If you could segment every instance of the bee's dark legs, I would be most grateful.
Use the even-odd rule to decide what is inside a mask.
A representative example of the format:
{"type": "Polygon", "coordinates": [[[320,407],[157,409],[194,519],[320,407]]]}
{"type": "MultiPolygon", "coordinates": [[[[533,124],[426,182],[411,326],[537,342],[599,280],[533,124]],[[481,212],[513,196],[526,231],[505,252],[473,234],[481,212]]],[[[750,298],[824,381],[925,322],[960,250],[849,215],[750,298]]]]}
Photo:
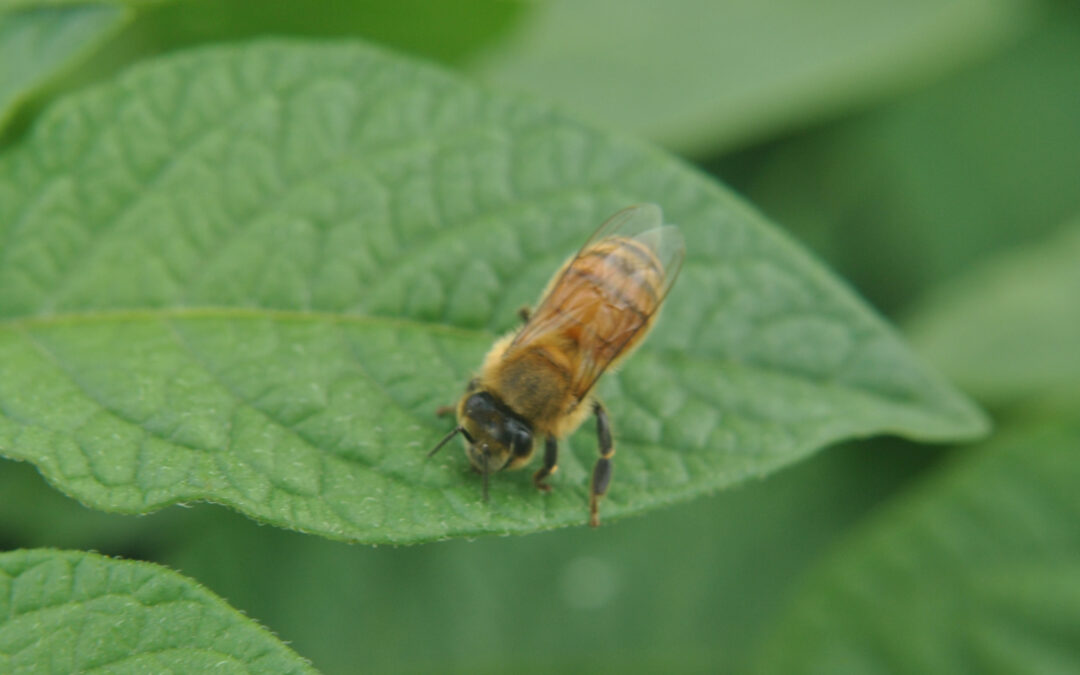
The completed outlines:
{"type": "Polygon", "coordinates": [[[531,316],[531,309],[528,305],[523,305],[518,309],[517,313],[522,322],[527,322],[531,316]]]}
{"type": "Polygon", "coordinates": [[[610,422],[605,409],[597,401],[593,408],[596,418],[600,457],[595,464],[591,483],[590,504],[590,525],[594,527],[599,525],[598,511],[601,498],[605,495],[611,479],[613,466],[611,460],[615,452],[612,439],[610,422]]]}
{"type": "Polygon", "coordinates": [[[550,436],[546,438],[543,465],[534,475],[533,481],[536,487],[542,491],[549,492],[552,488],[544,482],[557,469],[558,447],[557,439],[550,436]]]}

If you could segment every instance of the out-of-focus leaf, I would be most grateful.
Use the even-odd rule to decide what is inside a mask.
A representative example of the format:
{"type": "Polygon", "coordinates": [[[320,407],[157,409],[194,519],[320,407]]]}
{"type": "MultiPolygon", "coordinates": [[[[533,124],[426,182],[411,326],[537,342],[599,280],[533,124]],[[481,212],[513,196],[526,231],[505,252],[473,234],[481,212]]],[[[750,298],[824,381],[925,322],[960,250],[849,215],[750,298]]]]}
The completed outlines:
{"type": "Polygon", "coordinates": [[[469,69],[493,83],[537,93],[589,118],[652,139],[682,153],[703,156],[829,116],[943,73],[1007,42],[1027,25],[1033,4],[1024,0],[921,0],[900,3],[875,0],[788,1],[784,2],[685,0],[658,3],[647,0],[565,0],[536,3],[532,13],[498,46],[480,54],[469,69]]]}
{"type": "Polygon", "coordinates": [[[859,673],[1001,672],[1074,673],[1080,666],[1080,527],[1080,452],[1080,428],[1074,426],[1020,430],[966,454],[950,468],[875,517],[814,573],[762,653],[762,673],[859,673]]]}
{"type": "Polygon", "coordinates": [[[569,442],[553,495],[538,494],[526,475],[496,476],[489,504],[457,452],[426,463],[423,455],[448,427],[432,411],[453,400],[497,333],[515,325],[515,312],[604,217],[630,202],[660,201],[690,244],[683,274],[648,345],[603,386],[622,450],[605,514],[616,516],[695,496],[776,469],[839,439],[891,431],[919,439],[950,439],[980,434],[986,427],[980,411],[912,357],[890,329],[836,279],[720,186],[668,156],[560,117],[545,107],[478,90],[448,74],[359,45],[318,46],[277,42],[204,50],[161,60],[61,104],[0,167],[0,452],[35,463],[51,482],[90,506],[124,512],[146,512],[177,501],[204,499],[225,503],[266,521],[336,538],[393,543],[486,532],[529,532],[583,521],[595,436],[569,442]]]}
{"type": "Polygon", "coordinates": [[[937,455],[935,450],[880,443],[831,449],[761,482],[752,482],[720,495],[593,530],[564,530],[526,538],[489,538],[401,548],[348,547],[271,528],[253,528],[251,521],[206,507],[184,510],[189,517],[159,550],[159,560],[194,576],[262,622],[288,636],[292,645],[327,673],[352,673],[361,659],[372,672],[741,672],[753,644],[778,612],[803,569],[843,531],[937,455]],[[273,565],[251,566],[251,560],[273,560],[273,565]]]}
{"type": "Polygon", "coordinates": [[[754,158],[736,158],[719,172],[737,178],[736,185],[761,208],[807,240],[880,307],[890,312],[901,310],[921,294],[979,260],[1023,242],[1040,238],[1080,211],[1080,102],[1077,65],[1080,61],[1080,4],[1063,2],[1050,21],[1028,39],[988,63],[888,107],[817,134],[783,144],[754,158]]]}
{"type": "Polygon", "coordinates": [[[130,12],[120,4],[87,2],[76,4],[59,5],[22,3],[10,6],[0,5],[0,127],[4,124],[16,106],[60,72],[74,67],[92,51],[120,29],[130,18],[130,12]]]}
{"type": "Polygon", "coordinates": [[[0,553],[0,673],[166,672],[175,673],[314,673],[313,668],[271,634],[192,581],[156,565],[111,559],[90,553],[35,549],[0,553]]]}
{"type": "MultiPolygon", "coordinates": [[[[431,2],[427,0],[306,0],[302,2],[267,2],[263,0],[113,0],[111,4],[129,6],[133,19],[90,57],[75,63],[45,89],[29,97],[7,130],[9,139],[19,138],[44,106],[59,95],[103,80],[136,62],[195,45],[225,42],[268,36],[312,37],[327,40],[355,37],[365,38],[383,45],[447,63],[458,63],[510,28],[523,8],[519,0],[456,0],[452,2],[431,2]]],[[[68,11],[87,4],[82,0],[0,0],[19,5],[71,6],[68,11]]]]}
{"type": "Polygon", "coordinates": [[[360,37],[423,57],[450,63],[459,61],[508,29],[522,9],[522,0],[456,0],[452,2],[431,2],[427,0],[306,0],[301,3],[254,0],[176,0],[147,8],[133,25],[131,41],[154,52],[195,44],[271,35],[322,37],[360,37]]]}
{"type": "Polygon", "coordinates": [[[907,326],[918,348],[968,391],[986,402],[999,404],[1070,388],[1080,394],[1080,220],[1047,241],[999,256],[994,260],[975,269],[947,287],[935,292],[921,305],[907,326]]]}

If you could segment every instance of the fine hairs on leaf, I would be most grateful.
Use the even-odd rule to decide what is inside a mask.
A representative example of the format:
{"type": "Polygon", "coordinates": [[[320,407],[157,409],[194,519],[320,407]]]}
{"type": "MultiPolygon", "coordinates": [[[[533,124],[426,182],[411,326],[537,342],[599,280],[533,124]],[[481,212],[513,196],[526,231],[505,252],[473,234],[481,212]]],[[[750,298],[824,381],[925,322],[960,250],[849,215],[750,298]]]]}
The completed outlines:
{"type": "Polygon", "coordinates": [[[546,106],[477,88],[452,74],[360,44],[267,41],[167,55],[65,99],[49,110],[21,143],[0,157],[0,455],[33,463],[55,487],[97,509],[140,514],[185,500],[221,502],[264,522],[343,540],[404,543],[483,533],[526,533],[583,522],[596,437],[573,436],[564,444],[551,494],[539,494],[524,471],[492,479],[487,504],[463,454],[451,446],[428,462],[424,454],[449,430],[434,410],[453,401],[495,336],[515,325],[517,308],[534,301],[550,275],[608,215],[632,203],[657,202],[687,240],[687,261],[655,329],[625,367],[599,384],[619,446],[618,477],[603,504],[607,520],[700,495],[780,468],[840,439],[886,433],[937,441],[976,437],[987,429],[983,414],[933,372],[919,363],[883,321],[825,268],[718,183],[655,149],[581,125],[546,106]]]}

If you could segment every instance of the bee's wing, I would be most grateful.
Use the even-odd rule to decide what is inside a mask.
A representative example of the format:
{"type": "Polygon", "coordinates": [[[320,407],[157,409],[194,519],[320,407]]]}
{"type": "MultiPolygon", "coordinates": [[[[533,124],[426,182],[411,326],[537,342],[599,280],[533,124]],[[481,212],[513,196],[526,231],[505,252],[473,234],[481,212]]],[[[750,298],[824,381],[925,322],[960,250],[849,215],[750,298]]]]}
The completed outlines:
{"type": "MultiPolygon", "coordinates": [[[[630,345],[641,330],[649,326],[651,317],[658,310],[676,278],[681,267],[685,249],[682,236],[676,227],[664,224],[660,207],[654,204],[640,204],[625,208],[612,216],[599,227],[578,252],[561,270],[525,326],[519,332],[506,352],[524,348],[572,325],[580,326],[585,341],[592,339],[597,349],[587,349],[578,367],[572,375],[571,390],[584,395],[609,365],[630,345]],[[606,280],[612,298],[631,297],[640,292],[644,274],[651,276],[648,282],[656,297],[646,312],[629,311],[624,313],[633,318],[614,341],[600,340],[593,331],[591,323],[595,316],[594,308],[576,305],[568,300],[573,294],[576,282],[568,282],[566,274],[583,255],[612,257],[619,248],[604,247],[604,240],[614,237],[632,239],[644,246],[659,265],[659,271],[652,267],[644,266],[639,270],[606,280]]],[[[611,304],[618,310],[618,300],[612,299],[611,304]]]]}

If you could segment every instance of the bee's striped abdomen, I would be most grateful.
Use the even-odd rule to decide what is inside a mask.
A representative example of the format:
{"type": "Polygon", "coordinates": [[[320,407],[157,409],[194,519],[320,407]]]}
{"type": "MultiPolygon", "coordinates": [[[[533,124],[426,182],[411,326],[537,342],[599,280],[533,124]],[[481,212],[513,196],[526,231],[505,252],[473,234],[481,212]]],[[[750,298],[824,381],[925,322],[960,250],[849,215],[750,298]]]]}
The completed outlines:
{"type": "Polygon", "coordinates": [[[569,264],[561,280],[552,291],[548,308],[561,323],[564,349],[578,350],[592,363],[608,363],[620,353],[627,353],[645,336],[661,300],[660,293],[664,276],[662,266],[651,250],[633,239],[622,237],[609,237],[586,249],[569,264]]]}

